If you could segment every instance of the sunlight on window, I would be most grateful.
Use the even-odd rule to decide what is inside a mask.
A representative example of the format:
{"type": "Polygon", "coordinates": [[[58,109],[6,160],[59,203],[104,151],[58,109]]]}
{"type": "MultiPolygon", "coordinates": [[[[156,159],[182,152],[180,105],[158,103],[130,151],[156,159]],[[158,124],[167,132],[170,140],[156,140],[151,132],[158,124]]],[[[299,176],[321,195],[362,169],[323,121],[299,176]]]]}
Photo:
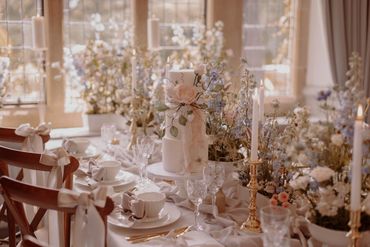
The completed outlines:
{"type": "Polygon", "coordinates": [[[293,29],[293,7],[294,0],[277,0],[273,1],[265,0],[244,0],[244,50],[243,54],[248,62],[249,68],[259,81],[263,79],[267,90],[267,94],[274,95],[290,95],[289,85],[290,73],[290,45],[293,29]]]}

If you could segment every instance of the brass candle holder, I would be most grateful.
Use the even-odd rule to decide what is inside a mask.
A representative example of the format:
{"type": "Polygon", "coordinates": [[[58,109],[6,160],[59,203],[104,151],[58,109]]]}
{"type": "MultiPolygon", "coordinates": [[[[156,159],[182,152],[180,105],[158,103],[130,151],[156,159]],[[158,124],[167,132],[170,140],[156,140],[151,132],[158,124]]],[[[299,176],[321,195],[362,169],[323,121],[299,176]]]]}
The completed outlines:
{"type": "Polygon", "coordinates": [[[131,119],[130,130],[129,128],[131,134],[130,141],[127,148],[128,150],[132,150],[133,146],[135,146],[137,143],[137,121],[138,119],[137,112],[140,106],[140,101],[141,101],[140,97],[136,96],[133,96],[130,107],[130,115],[131,119]]]}
{"type": "Polygon", "coordinates": [[[257,203],[256,205],[258,187],[257,172],[258,165],[262,163],[259,159],[258,161],[249,161],[250,169],[249,173],[250,175],[250,180],[247,186],[249,190],[250,195],[250,199],[248,208],[249,210],[249,214],[247,220],[242,224],[240,229],[247,232],[252,232],[259,233],[261,232],[260,223],[260,222],[257,216],[257,203]]]}
{"type": "Polygon", "coordinates": [[[351,209],[350,216],[350,220],[348,224],[350,226],[350,230],[347,234],[347,236],[350,240],[350,242],[349,247],[358,247],[360,246],[360,242],[361,234],[360,235],[359,229],[361,225],[361,210],[352,211],[351,209]]]}

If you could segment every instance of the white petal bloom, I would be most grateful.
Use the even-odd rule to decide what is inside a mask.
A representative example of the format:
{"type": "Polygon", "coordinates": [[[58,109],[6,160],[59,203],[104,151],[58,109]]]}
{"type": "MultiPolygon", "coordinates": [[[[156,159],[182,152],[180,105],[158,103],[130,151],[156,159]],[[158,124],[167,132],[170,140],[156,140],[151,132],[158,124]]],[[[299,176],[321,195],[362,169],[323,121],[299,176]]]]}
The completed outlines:
{"type": "Polygon", "coordinates": [[[289,183],[291,187],[295,190],[300,189],[305,190],[309,182],[310,178],[307,176],[299,176],[299,177],[295,179],[290,181],[289,183]]]}
{"type": "Polygon", "coordinates": [[[331,137],[331,141],[334,145],[339,146],[340,146],[344,143],[344,139],[342,135],[340,134],[333,134],[331,137]]]}
{"type": "Polygon", "coordinates": [[[310,176],[316,180],[316,181],[320,183],[328,180],[336,173],[331,169],[327,167],[321,167],[319,166],[315,168],[310,172],[310,176]]]}

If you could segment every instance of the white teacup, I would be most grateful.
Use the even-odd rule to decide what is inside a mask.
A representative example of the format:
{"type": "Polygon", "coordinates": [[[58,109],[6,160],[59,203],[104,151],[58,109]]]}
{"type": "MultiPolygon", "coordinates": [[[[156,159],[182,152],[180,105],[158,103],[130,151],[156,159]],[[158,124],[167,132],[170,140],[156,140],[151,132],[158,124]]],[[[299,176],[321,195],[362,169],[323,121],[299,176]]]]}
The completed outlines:
{"type": "Polygon", "coordinates": [[[72,142],[76,144],[76,148],[78,153],[84,153],[90,144],[90,141],[86,138],[75,138],[71,140],[72,142]]]}
{"type": "Polygon", "coordinates": [[[163,209],[166,198],[165,194],[158,192],[144,192],[137,195],[137,199],[139,199],[143,201],[145,206],[145,215],[150,218],[157,217],[161,210],[163,209]]]}
{"type": "Polygon", "coordinates": [[[98,162],[98,166],[102,168],[103,168],[104,172],[103,173],[103,178],[102,176],[103,181],[113,181],[120,170],[121,166],[120,162],[119,161],[111,160],[109,161],[102,161],[98,162]]]}

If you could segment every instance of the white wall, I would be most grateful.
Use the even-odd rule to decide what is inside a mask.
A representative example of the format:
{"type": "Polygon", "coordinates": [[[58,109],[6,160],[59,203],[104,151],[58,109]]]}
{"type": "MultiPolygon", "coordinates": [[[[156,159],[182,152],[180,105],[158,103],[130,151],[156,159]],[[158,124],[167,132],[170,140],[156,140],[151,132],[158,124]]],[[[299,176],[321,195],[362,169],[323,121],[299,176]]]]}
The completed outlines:
{"type": "Polygon", "coordinates": [[[317,104],[316,100],[317,92],[321,90],[331,88],[333,84],[333,80],[330,71],[330,67],[328,51],[327,45],[325,40],[324,31],[323,21],[320,3],[321,0],[311,0],[309,19],[309,35],[308,46],[307,63],[306,84],[304,90],[305,102],[310,108],[313,113],[317,113],[317,104]]]}

